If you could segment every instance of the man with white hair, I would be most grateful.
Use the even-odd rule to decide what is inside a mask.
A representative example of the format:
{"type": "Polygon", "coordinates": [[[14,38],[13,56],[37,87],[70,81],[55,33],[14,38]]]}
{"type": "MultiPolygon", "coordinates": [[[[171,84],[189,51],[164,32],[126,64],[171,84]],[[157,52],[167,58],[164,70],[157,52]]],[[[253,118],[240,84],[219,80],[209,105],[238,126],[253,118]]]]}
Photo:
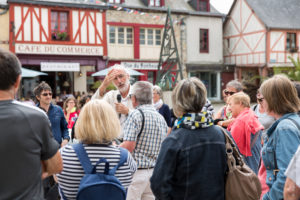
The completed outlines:
{"type": "Polygon", "coordinates": [[[115,64],[110,71],[109,71],[104,80],[96,92],[92,97],[92,99],[100,99],[102,98],[112,105],[119,114],[121,124],[122,128],[126,120],[129,113],[129,111],[133,109],[132,102],[130,98],[130,88],[131,88],[129,80],[130,76],[126,69],[123,65],[115,64]],[[112,90],[108,92],[105,95],[106,89],[112,82],[118,90],[112,90]]]}
{"type": "Polygon", "coordinates": [[[139,199],[144,200],[154,200],[155,198],[150,187],[150,180],[160,149],[162,141],[166,137],[168,128],[166,121],[160,113],[156,111],[152,103],[153,87],[151,83],[144,81],[137,81],[132,87],[132,92],[131,97],[133,105],[136,109],[129,113],[128,119],[125,123],[123,133],[124,131],[124,141],[120,146],[129,150],[137,163],[138,169],[134,175],[132,182],[128,189],[127,196],[127,200],[135,200],[139,199]]]}

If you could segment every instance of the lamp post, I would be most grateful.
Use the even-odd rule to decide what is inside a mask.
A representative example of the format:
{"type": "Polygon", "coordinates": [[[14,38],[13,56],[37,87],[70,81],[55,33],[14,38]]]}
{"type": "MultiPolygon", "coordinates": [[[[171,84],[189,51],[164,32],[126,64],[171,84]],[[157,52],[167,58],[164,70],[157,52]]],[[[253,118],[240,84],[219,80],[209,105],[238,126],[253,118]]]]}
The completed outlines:
{"type": "Polygon", "coordinates": [[[184,54],[183,49],[183,47],[185,39],[186,39],[185,36],[186,26],[185,21],[184,23],[185,18],[182,18],[180,21],[180,49],[181,53],[180,56],[181,54],[180,58],[183,69],[184,75],[185,78],[186,76],[186,69],[184,63],[183,52],[184,54]]]}

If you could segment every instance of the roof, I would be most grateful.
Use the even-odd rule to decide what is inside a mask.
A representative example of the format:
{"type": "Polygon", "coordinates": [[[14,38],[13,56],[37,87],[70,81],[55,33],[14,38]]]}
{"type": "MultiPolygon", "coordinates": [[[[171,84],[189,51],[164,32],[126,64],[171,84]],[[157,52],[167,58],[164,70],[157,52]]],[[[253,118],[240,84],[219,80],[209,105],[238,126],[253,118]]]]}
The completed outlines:
{"type": "Polygon", "coordinates": [[[300,17],[300,0],[246,0],[249,6],[252,8],[255,13],[265,25],[267,28],[274,29],[300,29],[300,25],[299,21],[300,17]]]}
{"type": "MultiPolygon", "coordinates": [[[[115,5],[119,6],[134,9],[142,9],[150,11],[162,12],[166,12],[167,8],[170,8],[173,13],[178,13],[194,15],[208,16],[219,17],[224,17],[225,15],[219,12],[211,5],[210,6],[211,9],[210,12],[201,12],[197,11],[191,7],[187,0],[165,0],[165,7],[149,7],[144,4],[141,0],[125,0],[125,3],[115,5]]],[[[108,9],[108,4],[100,3],[99,4],[100,0],[7,0],[10,3],[21,3],[38,4],[47,5],[54,6],[52,5],[59,6],[77,7],[88,8],[97,8],[101,7],[104,9],[108,9]]],[[[6,3],[6,0],[0,0],[0,1],[5,1],[6,3]]]]}

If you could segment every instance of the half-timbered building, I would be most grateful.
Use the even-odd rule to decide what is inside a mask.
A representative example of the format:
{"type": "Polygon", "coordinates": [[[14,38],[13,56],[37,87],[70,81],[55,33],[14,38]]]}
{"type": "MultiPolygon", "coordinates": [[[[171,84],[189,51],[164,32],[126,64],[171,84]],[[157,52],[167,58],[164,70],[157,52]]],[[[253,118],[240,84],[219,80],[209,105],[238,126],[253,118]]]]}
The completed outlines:
{"type": "Polygon", "coordinates": [[[292,66],[291,60],[287,58],[290,56],[296,58],[300,56],[299,46],[300,44],[300,25],[299,21],[300,17],[300,1],[296,0],[287,0],[283,1],[279,0],[235,0],[224,23],[224,35],[223,39],[224,47],[224,59],[225,65],[231,65],[236,66],[236,78],[250,80],[257,75],[264,76],[272,74],[272,67],[292,66]]]}

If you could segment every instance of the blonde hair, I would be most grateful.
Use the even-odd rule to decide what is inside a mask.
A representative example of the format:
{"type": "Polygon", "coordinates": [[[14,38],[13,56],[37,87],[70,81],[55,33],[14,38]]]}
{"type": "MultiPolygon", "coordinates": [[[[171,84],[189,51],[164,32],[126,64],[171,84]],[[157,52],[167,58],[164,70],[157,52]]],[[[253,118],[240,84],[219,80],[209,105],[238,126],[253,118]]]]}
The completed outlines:
{"type": "Polygon", "coordinates": [[[263,82],[263,83],[260,88],[260,91],[267,103],[268,104],[267,109],[269,112],[271,111],[277,114],[282,115],[288,113],[294,112],[298,112],[300,109],[300,102],[297,95],[297,91],[294,85],[293,84],[286,76],[282,75],[276,75],[271,78],[263,82]]]}
{"type": "Polygon", "coordinates": [[[87,103],[82,109],[76,123],[75,128],[75,134],[77,139],[84,143],[89,144],[99,144],[108,143],[119,137],[121,130],[120,122],[117,114],[113,107],[105,101],[96,99],[97,100],[92,100],[87,103]]]}
{"type": "Polygon", "coordinates": [[[250,98],[246,93],[242,92],[239,92],[234,94],[228,98],[228,102],[232,100],[235,102],[233,103],[240,103],[245,107],[250,108],[250,98]]]}
{"type": "Polygon", "coordinates": [[[206,102],[206,89],[204,85],[198,78],[193,77],[191,78],[185,79],[180,81],[175,88],[172,93],[172,98],[173,108],[174,114],[178,117],[188,112],[195,113],[201,112],[202,109],[206,102]]]}

